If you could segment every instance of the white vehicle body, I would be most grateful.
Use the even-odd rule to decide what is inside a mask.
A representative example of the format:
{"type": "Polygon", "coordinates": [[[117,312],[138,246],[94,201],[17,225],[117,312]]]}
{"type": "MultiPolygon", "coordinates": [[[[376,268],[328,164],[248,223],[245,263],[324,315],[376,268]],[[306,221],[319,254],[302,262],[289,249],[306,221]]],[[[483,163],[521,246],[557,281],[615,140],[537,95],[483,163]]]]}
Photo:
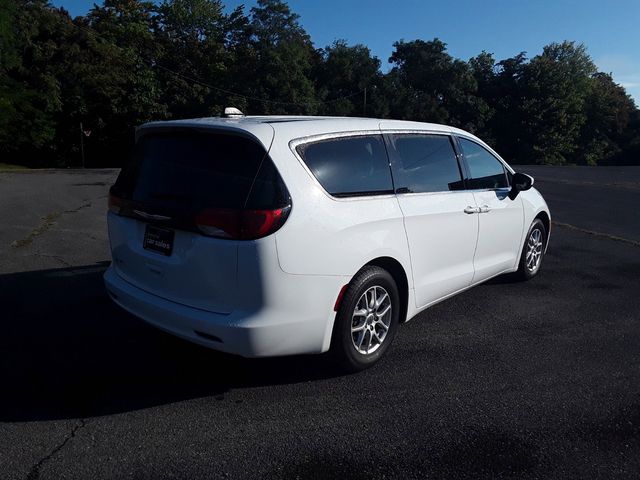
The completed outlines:
{"type": "Polygon", "coordinates": [[[467,175],[460,143],[464,138],[487,150],[502,164],[508,179],[515,172],[486,143],[464,131],[443,125],[371,119],[295,117],[233,117],[148,123],[137,129],[137,139],[148,132],[192,129],[241,135],[263,146],[290,194],[291,204],[287,219],[277,231],[259,239],[245,240],[212,237],[176,228],[171,255],[163,255],[143,247],[147,222],[162,220],[156,212],[139,212],[138,218],[108,212],[108,222],[113,261],[105,276],[106,286],[115,303],[156,327],[206,347],[250,357],[321,353],[329,350],[339,295],[357,272],[368,264],[382,266],[392,273],[402,296],[401,321],[406,321],[433,304],[495,276],[517,270],[527,232],[534,219],[541,218],[549,230],[550,212],[540,193],[532,188],[511,198],[511,188],[466,188],[450,191],[416,193],[407,191],[341,197],[329,194],[305,161],[299,147],[341,137],[382,136],[389,149],[389,139],[415,135],[444,136],[452,143],[465,182],[467,175]]]}

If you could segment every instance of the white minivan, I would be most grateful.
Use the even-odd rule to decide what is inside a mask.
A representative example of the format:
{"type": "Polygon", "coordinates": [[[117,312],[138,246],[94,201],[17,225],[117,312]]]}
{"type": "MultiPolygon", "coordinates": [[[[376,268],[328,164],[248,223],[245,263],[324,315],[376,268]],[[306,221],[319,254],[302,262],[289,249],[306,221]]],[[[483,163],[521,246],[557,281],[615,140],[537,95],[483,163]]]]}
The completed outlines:
{"type": "Polygon", "coordinates": [[[108,224],[113,262],[105,274],[106,289],[117,304],[156,327],[207,347],[248,357],[322,353],[330,350],[346,369],[358,370],[374,364],[388,349],[399,325],[433,304],[498,275],[511,272],[526,280],[537,274],[548,243],[551,213],[529,176],[515,172],[487,144],[467,132],[444,125],[388,120],[332,117],[236,116],[147,123],[137,129],[135,153],[110,190],[108,224]]]}

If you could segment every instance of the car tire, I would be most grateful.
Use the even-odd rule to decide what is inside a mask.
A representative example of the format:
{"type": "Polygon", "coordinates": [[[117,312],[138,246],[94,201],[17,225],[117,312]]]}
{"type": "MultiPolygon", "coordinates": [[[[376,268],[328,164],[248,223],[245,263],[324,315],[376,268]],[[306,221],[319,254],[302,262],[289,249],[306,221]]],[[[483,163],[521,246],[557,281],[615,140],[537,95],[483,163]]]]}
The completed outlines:
{"type": "Polygon", "coordinates": [[[546,229],[542,221],[537,217],[528,230],[523,247],[518,269],[516,273],[518,279],[524,281],[529,280],[537,275],[540,269],[545,252],[547,239],[547,234],[546,229]]]}
{"type": "Polygon", "coordinates": [[[397,286],[392,276],[385,270],[376,266],[367,266],[358,272],[351,281],[341,301],[336,318],[333,330],[331,351],[341,370],[355,372],[371,367],[385,354],[393,340],[399,324],[400,298],[397,286]]]}

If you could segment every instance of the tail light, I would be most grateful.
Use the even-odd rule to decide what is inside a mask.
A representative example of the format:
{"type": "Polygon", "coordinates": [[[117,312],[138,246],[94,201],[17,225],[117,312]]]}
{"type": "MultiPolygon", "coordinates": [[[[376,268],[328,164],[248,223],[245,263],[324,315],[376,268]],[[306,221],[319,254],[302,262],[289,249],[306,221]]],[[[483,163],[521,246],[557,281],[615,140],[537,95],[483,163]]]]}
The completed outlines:
{"type": "Polygon", "coordinates": [[[119,197],[110,192],[109,194],[108,201],[108,210],[114,213],[119,214],[120,214],[121,210],[121,209],[124,205],[124,201],[119,197]]]}
{"type": "MultiPolygon", "coordinates": [[[[267,236],[278,230],[285,222],[289,214],[291,205],[285,207],[273,209],[244,209],[210,208],[204,210],[196,215],[183,217],[181,221],[173,226],[179,228],[194,229],[208,236],[238,240],[253,240],[267,236]]],[[[108,199],[108,207],[109,211],[119,215],[138,217],[132,214],[127,206],[127,201],[110,192],[108,199]]]]}
{"type": "Polygon", "coordinates": [[[204,210],[195,216],[195,223],[201,232],[209,236],[241,240],[251,240],[261,238],[271,234],[278,230],[284,223],[292,207],[288,206],[283,208],[255,210],[212,208],[204,210]]]}

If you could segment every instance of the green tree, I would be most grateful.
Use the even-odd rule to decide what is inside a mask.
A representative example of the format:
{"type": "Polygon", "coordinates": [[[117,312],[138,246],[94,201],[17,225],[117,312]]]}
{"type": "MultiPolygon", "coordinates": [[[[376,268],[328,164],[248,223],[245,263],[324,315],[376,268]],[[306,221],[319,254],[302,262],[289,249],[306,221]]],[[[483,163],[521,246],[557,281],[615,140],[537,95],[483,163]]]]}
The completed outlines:
{"type": "Polygon", "coordinates": [[[400,41],[394,44],[395,49],[389,60],[394,66],[390,73],[393,89],[399,94],[392,100],[391,115],[398,118],[410,118],[416,120],[440,123],[446,123],[473,131],[477,130],[483,126],[489,111],[485,101],[477,95],[478,86],[471,69],[467,63],[452,57],[446,52],[446,44],[436,38],[431,41],[416,40],[409,42],[400,41]]]}
{"type": "Polygon", "coordinates": [[[178,118],[217,115],[221,113],[225,96],[221,91],[206,85],[212,85],[221,89],[225,87],[226,63],[225,43],[227,34],[227,18],[224,14],[220,0],[164,0],[157,9],[155,32],[155,39],[160,47],[157,70],[162,82],[164,104],[168,105],[171,117],[178,118]]]}
{"type": "Polygon", "coordinates": [[[637,109],[632,99],[620,85],[616,84],[610,74],[599,72],[591,77],[584,105],[584,112],[586,119],[581,129],[577,153],[578,162],[589,165],[606,164],[621,156],[639,132],[633,130],[634,114],[637,114],[637,109]]]}
{"type": "Polygon", "coordinates": [[[262,110],[251,110],[249,99],[242,95],[251,95],[256,94],[251,84],[256,80],[252,69],[258,65],[258,53],[253,43],[250,19],[244,12],[244,6],[240,5],[227,16],[226,23],[226,29],[225,48],[227,56],[226,84],[229,91],[237,92],[241,95],[234,95],[228,94],[225,98],[225,106],[234,106],[247,113],[260,113],[262,110]]]}
{"type": "Polygon", "coordinates": [[[39,165],[48,157],[55,155],[57,145],[55,141],[56,133],[55,114],[61,110],[62,102],[59,82],[56,76],[55,60],[60,50],[61,43],[68,34],[68,15],[63,11],[54,11],[45,0],[3,0],[0,6],[0,34],[2,38],[0,50],[0,151],[3,157],[21,163],[39,165]]]}
{"type": "Polygon", "coordinates": [[[521,107],[527,122],[522,124],[524,132],[525,144],[523,150],[524,158],[537,163],[556,164],[565,164],[577,149],[580,131],[586,120],[584,109],[585,100],[589,91],[590,79],[597,71],[595,65],[587,53],[584,45],[566,41],[562,43],[553,43],[544,47],[543,53],[533,58],[525,67],[523,81],[523,95],[521,107]]]}
{"type": "Polygon", "coordinates": [[[479,55],[471,58],[468,62],[470,68],[477,85],[477,96],[484,101],[482,117],[477,126],[476,133],[489,143],[495,143],[495,138],[491,123],[496,112],[495,105],[501,96],[496,87],[496,71],[497,67],[496,62],[492,54],[483,50],[479,55]]]}
{"type": "Polygon", "coordinates": [[[166,117],[166,108],[160,101],[160,90],[156,75],[151,65],[156,49],[151,31],[153,16],[153,3],[134,0],[106,0],[103,5],[94,7],[86,17],[79,17],[74,20],[75,28],[70,44],[63,52],[58,73],[65,100],[59,120],[59,136],[65,138],[69,160],[73,165],[79,165],[79,124],[92,133],[85,140],[88,165],[98,165],[113,162],[112,157],[123,158],[132,145],[135,126],[148,120],[166,117]]]}
{"type": "Polygon", "coordinates": [[[317,108],[316,96],[311,73],[317,54],[314,49],[309,36],[299,23],[299,16],[291,11],[288,5],[280,0],[258,0],[257,6],[251,9],[251,19],[248,25],[250,32],[250,43],[254,53],[253,57],[245,58],[247,63],[235,66],[239,69],[237,79],[242,79],[246,90],[253,99],[249,100],[249,112],[269,114],[314,114],[317,108]],[[256,98],[266,101],[254,100],[256,98]]]}
{"type": "Polygon", "coordinates": [[[339,40],[321,51],[321,60],[316,66],[316,71],[315,75],[318,87],[318,97],[320,101],[327,102],[320,106],[319,113],[332,115],[349,116],[361,116],[365,115],[376,116],[384,116],[385,108],[384,97],[376,94],[382,82],[382,76],[380,72],[380,62],[376,57],[372,57],[369,48],[363,45],[348,46],[344,40],[339,40]],[[364,110],[364,100],[365,88],[367,95],[367,111],[364,110]]]}
{"type": "Polygon", "coordinates": [[[640,163],[640,111],[623,88],[607,73],[598,72],[583,45],[567,42],[550,44],[530,60],[524,53],[499,61],[485,51],[465,62],[450,56],[442,40],[395,42],[390,73],[382,74],[379,62],[364,45],[349,46],[341,40],[323,49],[315,49],[299,18],[283,0],[261,0],[246,14],[242,5],[226,15],[221,0],[164,0],[159,4],[146,0],[107,0],[91,9],[88,15],[71,19],[66,10],[53,8],[46,0],[0,0],[0,153],[2,160],[42,166],[79,166],[80,123],[92,133],[86,140],[88,165],[121,165],[132,144],[134,127],[148,120],[218,115],[224,106],[235,105],[250,114],[309,114],[360,115],[364,114],[363,89],[367,89],[367,115],[446,123],[474,132],[494,144],[505,158],[516,163],[587,164],[640,163]]]}
{"type": "Polygon", "coordinates": [[[486,76],[485,80],[490,83],[484,83],[481,91],[485,100],[492,110],[492,114],[487,125],[487,129],[490,133],[489,137],[495,141],[495,146],[502,156],[510,162],[515,162],[522,157],[521,152],[524,141],[521,125],[525,122],[527,113],[522,109],[523,95],[523,81],[524,73],[527,63],[526,53],[522,52],[515,56],[501,61],[495,65],[493,78],[486,76]]]}

